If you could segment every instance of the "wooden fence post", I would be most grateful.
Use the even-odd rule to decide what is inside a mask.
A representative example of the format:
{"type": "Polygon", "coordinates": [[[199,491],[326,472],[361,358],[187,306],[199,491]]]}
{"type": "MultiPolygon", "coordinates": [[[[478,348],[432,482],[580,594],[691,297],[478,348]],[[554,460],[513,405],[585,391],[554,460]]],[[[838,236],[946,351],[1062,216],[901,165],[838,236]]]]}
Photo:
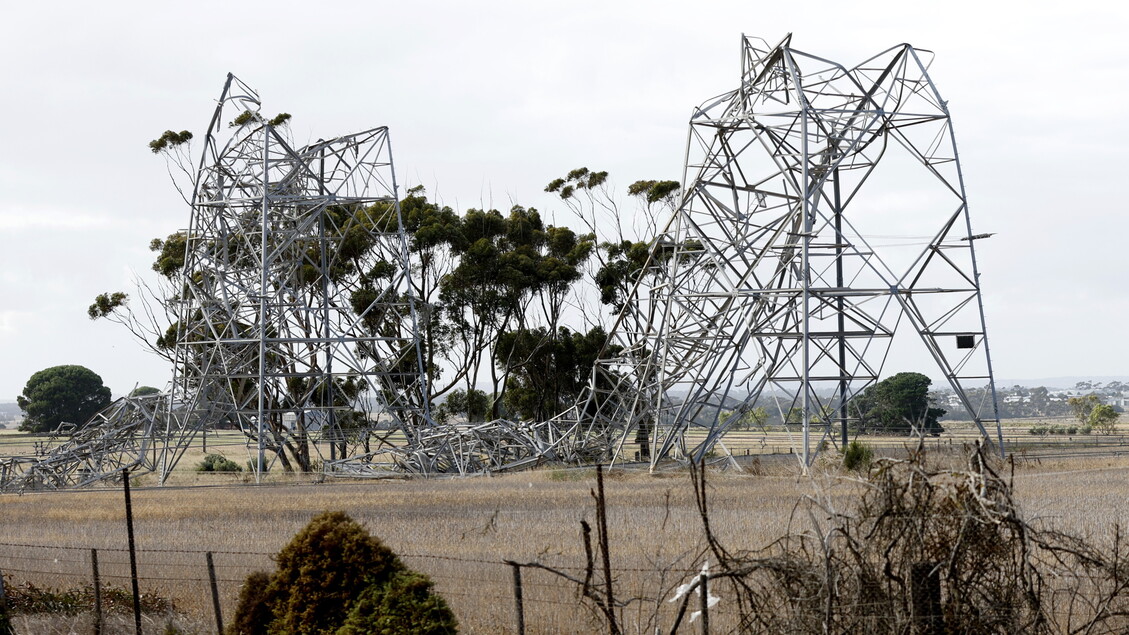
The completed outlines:
{"type": "Polygon", "coordinates": [[[92,548],[91,553],[92,578],[94,601],[94,616],[93,631],[94,635],[102,635],[103,619],[101,589],[97,550],[92,548]]]}
{"type": "Polygon", "coordinates": [[[217,631],[217,635],[223,635],[224,631],[222,618],[220,601],[212,551],[206,552],[206,560],[209,576],[210,586],[217,631]]]}
{"type": "Polygon", "coordinates": [[[134,610],[135,629],[136,635],[142,635],[141,616],[141,608],[134,533],[132,508],[129,481],[129,468],[122,470],[125,503],[131,576],[134,610]]]}
{"type": "Polygon", "coordinates": [[[506,561],[512,568],[517,629],[517,635],[525,635],[525,630],[522,577],[521,570],[521,565],[516,562],[510,561],[506,561]]]}

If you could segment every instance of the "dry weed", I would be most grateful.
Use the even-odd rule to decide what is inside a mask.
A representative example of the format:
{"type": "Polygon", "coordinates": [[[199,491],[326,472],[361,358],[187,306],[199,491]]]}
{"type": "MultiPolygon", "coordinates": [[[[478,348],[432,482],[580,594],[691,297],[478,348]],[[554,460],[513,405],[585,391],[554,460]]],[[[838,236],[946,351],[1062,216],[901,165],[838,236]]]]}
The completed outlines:
{"type": "MultiPolygon", "coordinates": [[[[1129,629],[1129,555],[1117,530],[1108,550],[1069,534],[1026,521],[1012,495],[1012,482],[1000,476],[1000,465],[977,445],[963,470],[931,465],[920,448],[906,459],[876,460],[859,498],[845,509],[824,498],[810,498],[794,515],[796,526],[767,548],[755,551],[731,551],[712,531],[704,470],[693,482],[710,554],[722,570],[707,577],[726,584],[738,606],[740,631],[747,633],[1122,633],[1129,629]]],[[[678,628],[681,611],[671,632],[678,628]]]]}
{"type": "MultiPolygon", "coordinates": [[[[249,485],[232,478],[200,481],[219,485],[188,487],[143,487],[132,490],[143,589],[175,597],[178,607],[209,624],[211,610],[203,551],[214,551],[226,614],[231,615],[239,584],[249,571],[273,568],[270,558],[318,511],[344,510],[404,558],[406,565],[432,576],[468,633],[505,633],[514,631],[511,571],[503,560],[536,561],[583,574],[585,555],[578,521],[596,522],[589,491],[595,484],[592,470],[547,470],[495,477],[249,485]]],[[[672,471],[654,475],[617,471],[606,482],[610,556],[624,625],[671,623],[674,604],[666,602],[671,590],[699,569],[705,544],[697,504],[685,472],[672,471]]],[[[111,489],[0,496],[0,568],[17,579],[60,588],[90,583],[89,548],[98,548],[104,578],[112,584],[129,585],[121,491],[111,489]],[[6,545],[45,545],[49,549],[6,545]]],[[[792,515],[798,500],[811,495],[830,509],[845,510],[869,486],[831,467],[802,476],[794,457],[761,457],[758,475],[712,471],[708,487],[711,533],[732,552],[756,552],[797,527],[792,515]]],[[[1069,463],[1016,465],[1014,497],[1055,528],[1074,529],[1080,524],[1097,536],[1107,536],[1113,521],[1124,518],[1124,475],[1129,459],[1115,458],[1082,465],[1095,471],[1070,471],[1069,463]],[[1055,471],[1052,477],[1041,476],[1048,467],[1055,471]]],[[[600,616],[579,611],[575,589],[549,574],[530,572],[526,579],[527,622],[531,632],[584,633],[600,628],[600,616]]],[[[718,585],[721,598],[714,623],[719,632],[736,621],[735,596],[718,585]]],[[[953,469],[966,469],[959,454],[932,453],[953,469]]],[[[893,459],[894,449],[879,452],[893,459]]]]}

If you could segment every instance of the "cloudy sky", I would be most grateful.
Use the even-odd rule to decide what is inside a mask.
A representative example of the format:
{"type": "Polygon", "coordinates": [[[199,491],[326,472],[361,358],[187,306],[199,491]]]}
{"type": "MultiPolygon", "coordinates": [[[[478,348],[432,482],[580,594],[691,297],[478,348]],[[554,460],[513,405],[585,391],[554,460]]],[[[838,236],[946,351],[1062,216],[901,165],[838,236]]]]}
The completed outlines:
{"type": "Polygon", "coordinates": [[[937,53],[930,74],[952,110],[976,232],[999,232],[977,247],[997,378],[1129,375],[1129,340],[1120,328],[1129,311],[1129,287],[1124,282],[1129,223],[1121,190],[1129,132],[1129,9],[1122,3],[1076,0],[1072,2],[602,2],[222,2],[163,2],[26,2],[7,7],[0,29],[0,149],[0,401],[13,401],[32,372],[57,364],[82,364],[100,373],[117,396],[139,383],[163,387],[169,369],[112,323],[88,321],[84,310],[99,291],[128,290],[151,263],[148,241],[186,226],[188,211],[169,182],[164,162],[147,151],[147,142],[169,127],[202,133],[229,70],[260,92],[266,113],[290,112],[292,133],[299,143],[382,125],[390,127],[400,184],[426,186],[431,196],[459,209],[522,203],[568,224],[567,212],[541,192],[547,182],[580,165],[609,171],[620,189],[640,178],[680,178],[690,108],[737,85],[741,33],[776,41],[792,31],[792,47],[850,65],[902,41],[937,53]]]}

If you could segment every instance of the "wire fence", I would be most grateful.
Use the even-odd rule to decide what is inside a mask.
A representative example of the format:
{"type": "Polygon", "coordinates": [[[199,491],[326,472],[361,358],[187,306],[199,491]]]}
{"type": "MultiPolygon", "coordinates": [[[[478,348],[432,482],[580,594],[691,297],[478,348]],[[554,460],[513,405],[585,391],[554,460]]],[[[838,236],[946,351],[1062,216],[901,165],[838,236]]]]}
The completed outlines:
{"type": "MultiPolygon", "coordinates": [[[[575,563],[558,563],[544,566],[433,554],[399,554],[406,565],[428,575],[459,618],[461,633],[578,633],[607,632],[599,601],[604,585],[598,569],[589,584],[596,589],[595,599],[585,597],[582,582],[589,571],[575,563]]],[[[735,600],[730,578],[709,578],[709,567],[653,567],[616,564],[614,570],[616,613],[625,632],[729,633],[742,631],[752,608],[735,600]],[[704,582],[706,594],[699,593],[704,582]]],[[[94,585],[93,558],[97,557],[99,584],[104,590],[129,588],[129,557],[126,549],[91,548],[0,541],[0,568],[10,596],[28,590],[88,589],[94,585]]],[[[148,597],[168,600],[167,609],[185,616],[187,626],[197,632],[216,632],[216,621],[211,599],[207,549],[192,550],[172,549],[138,549],[138,575],[142,592],[148,597]]],[[[860,623],[870,624],[865,632],[889,632],[882,625],[912,621],[920,626],[916,632],[939,634],[943,618],[941,568],[935,563],[921,563],[905,587],[905,603],[915,615],[889,615],[889,601],[868,598],[865,590],[854,589],[855,597],[837,603],[836,612],[851,612],[852,630],[860,623]]],[[[264,551],[211,551],[222,618],[232,616],[241,585],[249,573],[273,569],[272,554],[264,551]]],[[[1085,580],[1061,569],[1053,583],[1064,589],[1073,588],[1072,603],[1087,600],[1076,593],[1085,580]]],[[[808,615],[792,614],[795,623],[823,624],[830,618],[822,606],[811,604],[808,615]]],[[[993,607],[1002,617],[1014,612],[1018,598],[999,597],[993,607]]],[[[794,613],[805,605],[793,599],[786,607],[794,613]]],[[[785,571],[773,569],[767,579],[788,575],[785,571]]],[[[764,584],[764,580],[748,578],[745,584],[764,584]]],[[[119,614],[130,607],[118,605],[119,614]]],[[[834,628],[830,632],[853,632],[834,628]]]]}
{"type": "MultiPolygon", "coordinates": [[[[519,610],[528,633],[585,633],[601,629],[601,618],[593,606],[582,598],[580,587],[567,579],[543,569],[522,566],[521,609],[515,603],[514,566],[503,561],[432,554],[397,554],[407,567],[427,574],[460,620],[462,633],[517,633],[519,610]]],[[[169,609],[186,615],[197,628],[206,629],[214,623],[207,555],[211,552],[222,617],[232,616],[241,586],[249,573],[274,569],[273,553],[254,551],[231,551],[196,549],[138,549],[137,554],[138,578],[143,595],[169,600],[169,609]]],[[[95,583],[94,559],[101,588],[127,590],[131,581],[128,549],[120,548],[97,548],[0,541],[0,568],[11,596],[29,588],[36,592],[61,592],[92,587],[95,583]]],[[[660,598],[646,598],[678,578],[692,578],[696,569],[616,566],[617,595],[627,599],[622,610],[631,620],[663,608],[660,598]]],[[[551,568],[580,580],[584,578],[585,568],[556,561],[551,568]]]]}
{"type": "MultiPolygon", "coordinates": [[[[750,556],[736,564],[747,569],[739,581],[733,564],[725,571],[705,552],[675,563],[611,558],[613,593],[606,592],[607,581],[581,558],[544,554],[532,562],[510,562],[504,550],[482,551],[480,558],[452,554],[459,550],[436,542],[437,552],[399,552],[406,566],[428,575],[459,618],[464,633],[586,633],[608,630],[601,598],[614,597],[613,611],[628,632],[775,632],[769,627],[750,629],[748,620],[775,612],[789,612],[792,623],[811,625],[793,632],[896,632],[896,625],[914,624],[915,632],[942,632],[942,607],[954,606],[951,573],[943,571],[942,560],[958,556],[916,555],[917,545],[905,546],[904,574],[890,575],[878,567],[875,581],[859,575],[847,583],[828,567],[826,575],[780,553],[750,556]],[[709,592],[699,592],[703,572],[709,592]],[[755,593],[737,588],[738,583],[755,589],[755,593]],[[714,569],[702,566],[711,559],[714,569]]],[[[981,499],[984,487],[952,489],[957,481],[992,483],[995,479],[969,471],[956,479],[951,471],[922,472],[919,478],[892,479],[886,486],[904,508],[874,515],[873,520],[920,516],[916,530],[888,530],[890,544],[938,527],[971,528],[920,542],[940,553],[964,540],[960,553],[979,553],[986,566],[967,567],[978,575],[999,564],[993,557],[1019,558],[999,545],[1008,539],[1028,550],[1027,528],[999,511],[1010,509],[1010,493],[999,500],[981,499]],[[932,479],[934,483],[925,493],[900,487],[932,479]],[[963,506],[953,507],[954,493],[969,497],[963,506]],[[916,507],[918,501],[934,503],[940,507],[916,507]],[[1014,530],[1003,530],[1012,521],[1014,530]]],[[[251,572],[274,570],[274,551],[229,549],[249,542],[225,542],[214,536],[191,548],[137,549],[137,574],[142,590],[151,597],[169,599],[172,610],[187,617],[192,632],[213,632],[217,620],[212,602],[214,581],[220,616],[232,616],[242,583],[251,572]]],[[[0,517],[0,571],[11,590],[46,589],[128,588],[131,582],[129,549],[105,546],[115,542],[86,538],[91,544],[43,544],[32,539],[4,541],[0,517]]],[[[1129,619],[1129,582],[1111,590],[1100,572],[1083,575],[1082,569],[1049,560],[1040,564],[1039,592],[1045,595],[1044,610],[1056,627],[1042,632],[1071,632],[1078,621],[1102,614],[1129,619]]],[[[977,610],[990,619],[1005,621],[1023,606],[1024,597],[987,594],[977,610]]],[[[1066,542],[1046,554],[1074,553],[1078,562],[1097,562],[1103,556],[1089,546],[1066,542]]],[[[1124,437],[1100,435],[1085,439],[1104,452],[1115,453],[1127,442],[1124,437]]],[[[1116,574],[1115,585],[1129,565],[1116,551],[1125,544],[1113,542],[1115,557],[1102,566],[1116,574]]],[[[830,553],[834,540],[846,541],[848,526],[827,529],[827,543],[814,545],[830,553]]],[[[1129,632],[1129,621],[1110,621],[1122,631],[1094,629],[1089,632],[1129,632]]],[[[868,557],[868,565],[879,562],[877,551],[868,557]]],[[[948,439],[929,439],[928,444],[948,444],[948,439]]],[[[851,545],[861,551],[869,538],[851,545]]]]}

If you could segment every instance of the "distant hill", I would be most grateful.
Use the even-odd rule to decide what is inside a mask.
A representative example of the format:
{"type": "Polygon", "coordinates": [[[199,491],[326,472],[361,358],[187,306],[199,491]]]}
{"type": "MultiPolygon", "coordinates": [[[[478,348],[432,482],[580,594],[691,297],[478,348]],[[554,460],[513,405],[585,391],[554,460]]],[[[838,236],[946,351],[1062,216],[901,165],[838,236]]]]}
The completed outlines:
{"type": "Polygon", "coordinates": [[[14,401],[5,403],[0,403],[0,425],[7,427],[11,427],[11,423],[23,419],[23,412],[14,401]]]}
{"type": "Polygon", "coordinates": [[[1106,383],[1114,381],[1129,382],[1129,376],[1066,376],[1038,379],[1010,379],[996,378],[996,388],[1003,388],[1017,385],[1027,387],[1039,387],[1067,389],[1073,388],[1078,382],[1095,382],[1106,383]]]}

